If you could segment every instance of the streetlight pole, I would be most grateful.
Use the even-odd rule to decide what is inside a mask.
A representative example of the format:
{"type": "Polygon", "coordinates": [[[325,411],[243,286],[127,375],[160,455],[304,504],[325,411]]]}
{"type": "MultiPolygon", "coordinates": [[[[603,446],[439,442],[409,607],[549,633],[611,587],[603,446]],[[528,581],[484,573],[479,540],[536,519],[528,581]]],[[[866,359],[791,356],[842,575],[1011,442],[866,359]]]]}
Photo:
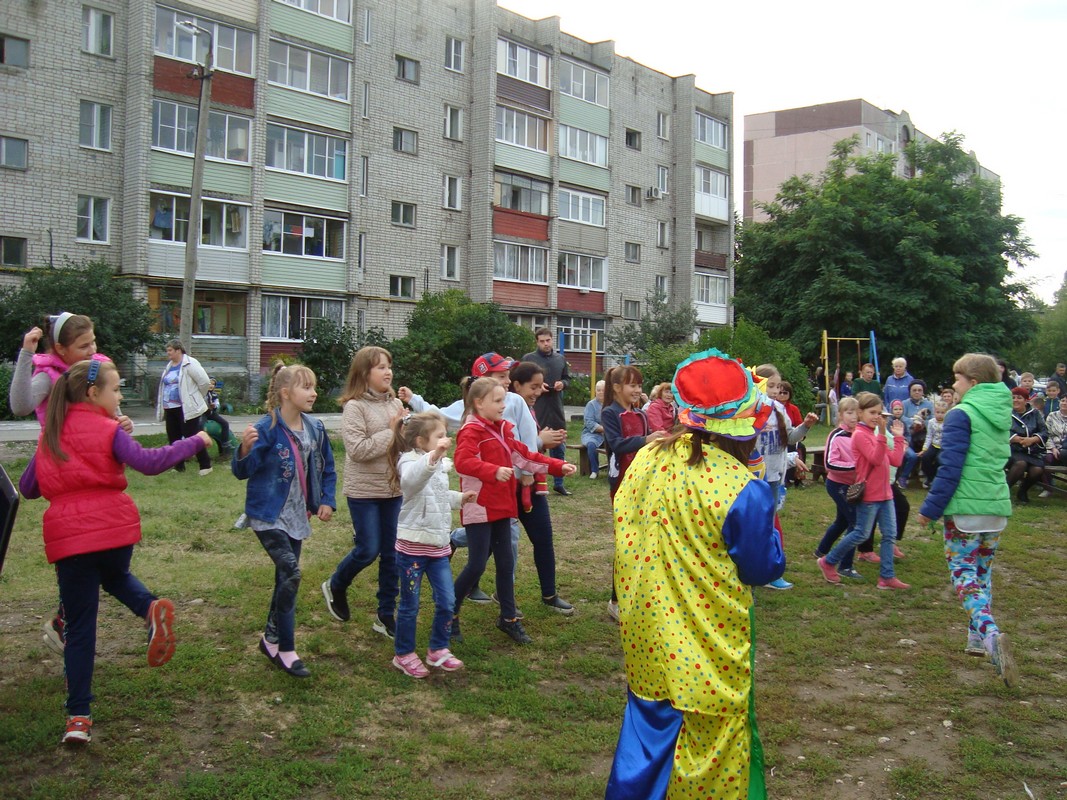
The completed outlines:
{"type": "Polygon", "coordinates": [[[207,45],[204,63],[200,65],[198,78],[201,82],[190,194],[190,206],[185,253],[184,276],[180,317],[179,337],[187,353],[192,351],[192,334],[195,309],[195,285],[198,266],[198,249],[202,233],[202,200],[204,163],[207,141],[211,87],[211,80],[213,72],[213,36],[211,31],[196,24],[190,20],[177,22],[179,26],[191,31],[195,38],[201,34],[207,37],[207,45]]]}

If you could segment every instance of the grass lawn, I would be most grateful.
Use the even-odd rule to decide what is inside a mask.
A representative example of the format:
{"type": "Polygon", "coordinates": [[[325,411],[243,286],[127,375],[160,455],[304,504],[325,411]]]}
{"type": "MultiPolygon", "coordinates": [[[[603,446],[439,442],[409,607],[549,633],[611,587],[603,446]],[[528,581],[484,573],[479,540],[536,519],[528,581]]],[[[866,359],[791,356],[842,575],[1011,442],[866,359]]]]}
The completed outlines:
{"type": "MultiPolygon", "coordinates": [[[[94,741],[79,751],[60,746],[65,700],[61,661],[41,642],[41,624],[54,611],[57,589],[39,539],[43,501],[23,504],[0,584],[0,796],[15,798],[392,798],[396,799],[602,798],[626,697],[617,629],[607,616],[612,542],[606,480],[572,479],[570,498],[551,496],[560,592],[579,609],[568,619],[541,605],[528,540],[521,547],[517,595],[533,645],[521,649],[494,628],[497,607],[467,604],[463,614],[465,643],[454,647],[467,669],[415,682],[391,667],[392,643],[371,630],[377,576],[372,568],[359,576],[349,593],[354,619],[341,625],[327,613],[318,587],[351,545],[351,524],[344,504],[330,524],[317,523],[302,557],[303,580],[297,614],[297,648],[314,676],[301,682],[271,667],[256,648],[273,583],[273,568],[252,533],[231,528],[243,505],[244,489],[223,464],[204,479],[193,470],[150,478],[127,473],[143,519],[144,539],[134,554],[134,572],[154,591],[176,601],[178,654],[161,670],[146,667],[144,627],[111,597],[102,600],[95,679],[94,741]]],[[[1016,689],[1006,689],[987,663],[963,654],[967,620],[950,588],[938,534],[919,530],[913,519],[923,492],[910,489],[913,511],[897,573],[914,587],[908,592],[876,591],[876,567],[859,565],[868,581],[832,586],[822,581],[810,553],[832,516],[832,503],[820,484],[790,493],[783,515],[792,592],[756,591],[758,629],[757,703],[771,798],[813,800],[884,798],[1025,798],[1024,781],[1039,800],[1067,796],[1067,638],[1063,597],[1066,563],[1064,499],[1037,500],[1016,514],[1004,535],[995,570],[997,621],[1013,638],[1022,680],[1016,689]]],[[[417,645],[424,651],[432,609],[426,586],[417,645]]],[[[7,470],[17,477],[26,459],[8,456],[7,470]]],[[[808,439],[821,445],[826,429],[808,439]]]]}

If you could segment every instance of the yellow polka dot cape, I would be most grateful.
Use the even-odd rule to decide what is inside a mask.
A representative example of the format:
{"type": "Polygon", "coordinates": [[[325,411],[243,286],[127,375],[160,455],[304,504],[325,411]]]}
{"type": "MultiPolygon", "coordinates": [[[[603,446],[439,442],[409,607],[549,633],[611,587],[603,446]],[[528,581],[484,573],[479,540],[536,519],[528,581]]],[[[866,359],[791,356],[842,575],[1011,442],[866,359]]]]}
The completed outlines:
{"type": "MultiPolygon", "coordinates": [[[[647,447],[639,452],[615,498],[615,575],[627,679],[631,695],[644,701],[666,702],[682,717],[667,776],[661,776],[665,795],[653,786],[655,780],[629,794],[621,786],[641,770],[622,765],[617,751],[608,797],[716,798],[764,797],[761,758],[757,775],[750,775],[755,731],[751,661],[753,650],[750,584],[762,584],[782,574],[784,563],[780,542],[773,529],[774,505],[771,490],[735,458],[711,446],[704,447],[704,463],[687,466],[691,437],[683,437],[667,448],[647,447]],[[723,536],[724,527],[729,527],[731,543],[723,536]]],[[[628,720],[624,720],[619,749],[626,743],[628,720]]]]}

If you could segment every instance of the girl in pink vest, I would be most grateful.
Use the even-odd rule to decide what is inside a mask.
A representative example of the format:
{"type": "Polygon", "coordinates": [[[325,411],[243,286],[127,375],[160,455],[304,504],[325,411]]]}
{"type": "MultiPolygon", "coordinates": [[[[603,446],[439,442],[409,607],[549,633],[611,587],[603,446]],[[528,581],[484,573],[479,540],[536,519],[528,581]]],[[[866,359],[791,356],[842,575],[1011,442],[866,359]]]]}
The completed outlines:
{"type": "Polygon", "coordinates": [[[37,452],[20,479],[20,490],[26,498],[44,497],[51,502],[43,517],[43,534],[47,560],[55,565],[66,616],[66,643],[64,658],[68,692],[65,743],[86,743],[91,740],[91,684],[95,658],[97,617],[101,586],[148,623],[148,662],[151,667],[164,665],[174,653],[173,602],[154,596],[129,570],[134,545],[141,539],[140,516],[132,499],[126,492],[125,464],[147,475],[159,474],[204,448],[211,440],[205,432],[165,447],[145,450],[121,428],[115,416],[122,398],[117,369],[110,361],[83,360],[71,367],[55,382],[37,452]]]}

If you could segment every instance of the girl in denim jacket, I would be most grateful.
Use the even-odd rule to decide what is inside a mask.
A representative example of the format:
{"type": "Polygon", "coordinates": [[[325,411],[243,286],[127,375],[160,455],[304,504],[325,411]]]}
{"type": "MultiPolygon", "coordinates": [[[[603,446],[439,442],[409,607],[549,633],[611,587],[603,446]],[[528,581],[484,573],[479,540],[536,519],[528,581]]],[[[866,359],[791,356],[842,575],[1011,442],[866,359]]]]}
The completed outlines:
{"type": "Polygon", "coordinates": [[[303,541],[311,535],[310,517],[314,514],[323,522],[330,520],[335,508],[334,496],[336,480],[332,450],[322,422],[309,416],[316,398],[316,377],[310,369],[301,365],[285,366],[278,363],[272,376],[267,396],[268,413],[255,424],[247,426],[240,447],[233,457],[232,470],[236,478],[248,480],[245,510],[247,521],[275,565],[275,585],[259,649],[274,665],[295,677],[308,677],[310,673],[294,650],[295,604],[301,578],[299,559],[303,541]]]}

